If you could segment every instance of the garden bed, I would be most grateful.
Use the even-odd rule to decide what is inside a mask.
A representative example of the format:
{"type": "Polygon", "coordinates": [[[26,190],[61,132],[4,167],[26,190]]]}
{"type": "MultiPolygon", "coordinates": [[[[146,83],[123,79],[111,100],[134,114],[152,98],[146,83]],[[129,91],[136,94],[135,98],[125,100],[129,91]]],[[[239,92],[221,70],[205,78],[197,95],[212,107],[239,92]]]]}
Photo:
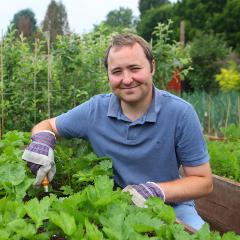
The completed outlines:
{"type": "Polygon", "coordinates": [[[233,231],[240,234],[240,184],[239,182],[236,182],[226,178],[215,175],[213,175],[213,179],[214,189],[212,193],[206,197],[196,200],[196,206],[199,213],[209,224],[211,229],[219,231],[220,233],[224,233],[228,231],[233,231]]]}
{"type": "Polygon", "coordinates": [[[25,162],[21,160],[23,146],[27,145],[30,138],[29,133],[20,133],[16,131],[6,133],[0,143],[0,168],[1,172],[0,187],[0,214],[2,218],[0,225],[0,235],[2,240],[14,239],[56,240],[101,239],[116,239],[120,240],[139,239],[175,239],[196,240],[205,239],[218,240],[222,239],[227,240],[236,240],[240,238],[233,233],[226,233],[221,237],[218,232],[210,232],[208,225],[196,232],[184,224],[178,224],[174,211],[170,206],[166,205],[158,198],[150,198],[147,202],[148,208],[136,208],[132,203],[130,195],[122,192],[120,188],[115,188],[112,178],[112,170],[111,159],[107,158],[97,158],[91,151],[82,155],[72,155],[77,152],[72,148],[68,148],[65,144],[59,142],[55,149],[55,159],[58,172],[49,187],[50,194],[45,195],[42,188],[38,189],[32,187],[34,180],[31,173],[27,167],[25,162]]]}

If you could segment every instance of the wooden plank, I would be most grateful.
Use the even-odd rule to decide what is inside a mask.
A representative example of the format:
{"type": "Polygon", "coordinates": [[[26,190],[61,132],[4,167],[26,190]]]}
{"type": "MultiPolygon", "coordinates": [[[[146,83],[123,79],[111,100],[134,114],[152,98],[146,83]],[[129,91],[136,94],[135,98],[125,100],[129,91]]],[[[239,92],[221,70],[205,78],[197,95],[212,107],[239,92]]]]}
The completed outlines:
{"type": "Polygon", "coordinates": [[[196,207],[199,213],[210,225],[211,229],[216,230],[222,233],[229,231],[233,231],[240,234],[240,183],[215,175],[213,175],[213,179],[214,189],[212,193],[206,197],[196,200],[196,207]]]}
{"type": "Polygon", "coordinates": [[[186,224],[181,221],[182,220],[176,219],[176,223],[181,224],[184,226],[184,230],[189,233],[192,234],[196,233],[197,231],[197,230],[186,224]]]}

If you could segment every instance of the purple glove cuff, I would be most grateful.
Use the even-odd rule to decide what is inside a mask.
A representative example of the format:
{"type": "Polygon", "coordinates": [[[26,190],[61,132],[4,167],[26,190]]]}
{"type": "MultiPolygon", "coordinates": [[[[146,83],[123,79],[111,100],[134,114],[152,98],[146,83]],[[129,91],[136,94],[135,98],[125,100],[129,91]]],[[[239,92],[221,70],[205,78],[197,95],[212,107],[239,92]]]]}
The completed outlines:
{"type": "Polygon", "coordinates": [[[163,191],[160,186],[153,182],[148,182],[144,184],[135,185],[131,185],[136,191],[146,199],[150,197],[151,196],[158,197],[165,201],[165,195],[163,191]]]}
{"type": "Polygon", "coordinates": [[[46,145],[52,148],[53,149],[54,149],[56,141],[55,137],[52,133],[48,132],[40,132],[32,136],[32,141],[45,144],[46,145]]]}
{"type": "Polygon", "coordinates": [[[53,150],[56,142],[55,138],[56,137],[52,134],[48,132],[40,132],[32,136],[32,141],[30,145],[26,148],[28,151],[33,152],[47,156],[48,156],[49,150],[49,148],[50,146],[53,150]]]}

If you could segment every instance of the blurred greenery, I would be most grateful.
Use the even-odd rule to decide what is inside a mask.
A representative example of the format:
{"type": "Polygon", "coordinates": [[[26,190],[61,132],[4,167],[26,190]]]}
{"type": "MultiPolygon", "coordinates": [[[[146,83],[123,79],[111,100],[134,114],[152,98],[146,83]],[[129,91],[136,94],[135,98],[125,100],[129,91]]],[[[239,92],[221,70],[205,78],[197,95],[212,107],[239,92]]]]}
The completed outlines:
{"type": "Polygon", "coordinates": [[[109,92],[108,80],[103,61],[105,51],[109,43],[111,36],[119,32],[138,32],[150,41],[157,64],[154,81],[157,86],[165,90],[167,83],[171,80],[174,70],[180,72],[184,87],[188,92],[182,92],[182,97],[194,104],[205,132],[218,131],[222,127],[231,123],[239,123],[239,110],[238,85],[231,87],[232,93],[222,93],[218,83],[215,78],[222,68],[227,69],[229,59],[233,61],[237,69],[239,65],[239,56],[237,52],[239,31],[236,27],[240,18],[235,8],[239,9],[239,1],[227,0],[217,2],[198,0],[184,0],[173,3],[163,0],[144,1],[139,1],[140,16],[138,20],[133,14],[130,8],[120,8],[109,12],[105,20],[96,25],[92,31],[81,36],[73,34],[58,35],[48,51],[47,46],[47,34],[38,29],[34,39],[30,42],[21,35],[16,37],[17,29],[11,28],[1,42],[1,53],[2,65],[0,69],[1,82],[0,89],[2,98],[1,103],[1,132],[16,129],[20,131],[30,131],[31,127],[38,122],[51,116],[55,116],[72,108],[85,101],[96,94],[109,92]],[[179,33],[179,24],[181,20],[185,20],[186,46],[176,40],[179,33]],[[232,33],[221,26],[227,26],[232,23],[232,33]],[[233,16],[229,13],[232,8],[233,16]],[[236,56],[231,58],[230,53],[236,56]]]}

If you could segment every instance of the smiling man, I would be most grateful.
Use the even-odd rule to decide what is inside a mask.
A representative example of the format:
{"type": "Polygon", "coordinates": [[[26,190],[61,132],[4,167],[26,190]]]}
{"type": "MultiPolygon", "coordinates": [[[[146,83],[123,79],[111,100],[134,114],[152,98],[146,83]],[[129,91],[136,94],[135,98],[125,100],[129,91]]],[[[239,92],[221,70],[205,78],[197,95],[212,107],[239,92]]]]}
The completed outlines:
{"type": "Polygon", "coordinates": [[[109,82],[113,92],[120,100],[121,109],[128,118],[133,121],[137,119],[143,115],[147,110],[150,105],[152,100],[153,90],[152,91],[153,84],[152,80],[154,72],[154,60],[148,61],[141,46],[136,42],[135,44],[128,46],[123,47],[115,46],[109,49],[108,56],[105,62],[107,67],[108,71],[109,82]]]}
{"type": "Polygon", "coordinates": [[[47,175],[51,182],[56,170],[53,155],[53,151],[56,139],[55,135],[67,138],[80,138],[87,139],[91,144],[98,157],[107,156],[113,160],[114,177],[115,183],[126,191],[131,193],[133,202],[141,208],[148,197],[155,196],[160,198],[174,208],[178,219],[196,229],[200,229],[204,222],[195,210],[193,199],[206,195],[212,191],[212,178],[207,149],[197,114],[191,105],[182,99],[167,92],[157,89],[153,84],[153,79],[155,63],[149,44],[139,36],[132,34],[122,34],[114,36],[105,56],[105,64],[112,92],[111,94],[96,95],[86,102],[55,118],[45,120],[36,125],[32,131],[32,143],[28,146],[23,155],[23,159],[27,161],[29,166],[36,175],[36,185],[40,185],[43,178],[47,175]],[[180,176],[179,169],[182,165],[184,176],[180,176]]]}

